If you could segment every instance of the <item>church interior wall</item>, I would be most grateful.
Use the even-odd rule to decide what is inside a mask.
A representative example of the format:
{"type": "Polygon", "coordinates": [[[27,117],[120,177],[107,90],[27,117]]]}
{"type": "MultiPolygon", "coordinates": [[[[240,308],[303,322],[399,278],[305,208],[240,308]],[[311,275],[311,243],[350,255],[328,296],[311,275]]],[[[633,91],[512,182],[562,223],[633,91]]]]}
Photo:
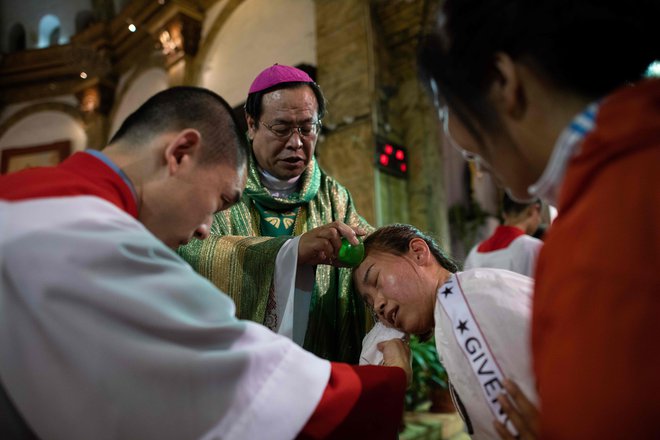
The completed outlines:
{"type": "Polygon", "coordinates": [[[362,119],[351,124],[343,125],[321,139],[317,145],[317,154],[320,164],[326,172],[335,178],[350,191],[359,213],[372,224],[376,225],[376,206],[374,202],[374,170],[371,164],[373,160],[372,143],[372,128],[371,121],[367,119],[362,119]]]}
{"type": "Polygon", "coordinates": [[[229,4],[231,0],[217,0],[205,11],[203,23],[201,33],[201,37],[202,41],[205,41],[214,28],[214,24],[218,21],[220,14],[224,12],[228,12],[230,8],[229,4]]]}
{"type": "Polygon", "coordinates": [[[23,0],[19,2],[6,0],[2,0],[0,7],[0,33],[2,33],[2,51],[8,52],[8,32],[13,24],[19,23],[24,26],[26,33],[26,49],[38,48],[40,39],[39,28],[43,18],[49,15],[57,18],[60,27],[59,38],[59,43],[64,44],[68,42],[71,36],[76,33],[76,18],[79,12],[92,10],[91,0],[68,0],[64,2],[56,0],[23,0]]]}
{"type": "Polygon", "coordinates": [[[87,136],[80,122],[69,115],[65,113],[57,111],[39,111],[39,112],[31,114],[19,120],[10,127],[0,138],[0,150],[8,148],[23,147],[46,144],[62,140],[67,140],[71,142],[71,151],[81,151],[86,147],[87,141],[87,136]]]}
{"type": "MultiPolygon", "coordinates": [[[[279,0],[275,2],[268,0],[247,0],[240,4],[216,34],[207,34],[204,44],[209,46],[202,64],[198,85],[209,88],[224,97],[230,105],[235,106],[244,102],[252,80],[263,69],[275,63],[291,65],[307,64],[316,65],[315,24],[315,8],[313,0],[279,0]]],[[[210,27],[211,23],[204,22],[206,27],[210,27]]]]}
{"type": "MultiPolygon", "coordinates": [[[[78,103],[75,97],[71,95],[60,95],[62,96],[57,96],[46,99],[31,100],[8,105],[0,110],[0,127],[4,126],[9,119],[13,115],[26,108],[35,106],[39,104],[50,103],[60,103],[75,107],[78,103]]],[[[3,135],[0,131],[0,137],[3,135]]]]}
{"type": "Polygon", "coordinates": [[[373,163],[374,145],[373,104],[374,86],[374,66],[369,1],[358,1],[325,0],[316,2],[316,36],[318,68],[317,79],[328,101],[328,113],[324,120],[324,140],[317,146],[320,165],[347,188],[351,193],[358,211],[367,221],[374,225],[379,224],[380,214],[374,191],[375,177],[373,163]]]}
{"type": "MultiPolygon", "coordinates": [[[[437,113],[421,81],[417,67],[417,46],[426,26],[430,25],[441,2],[412,0],[408,1],[372,1],[372,12],[376,38],[375,43],[377,66],[376,72],[377,84],[375,104],[378,136],[406,147],[408,152],[408,175],[405,180],[379,174],[375,195],[388,215],[387,223],[399,221],[410,222],[435,237],[444,248],[453,253],[460,259],[462,255],[462,241],[454,239],[455,231],[450,224],[449,210],[452,206],[467,205],[474,195],[470,181],[474,176],[474,171],[467,168],[464,160],[458,152],[446,142],[437,113]],[[390,200],[400,198],[401,193],[406,195],[406,202],[392,207],[390,200]]],[[[480,199],[490,207],[495,199],[493,181],[481,178],[478,183],[480,199]]]]}
{"type": "Polygon", "coordinates": [[[114,11],[118,12],[122,10],[129,2],[130,4],[130,0],[112,0],[114,11]]]}
{"type": "MultiPolygon", "coordinates": [[[[415,52],[424,23],[432,13],[430,6],[438,4],[436,0],[184,0],[178,1],[108,0],[93,4],[106,10],[114,8],[115,16],[84,33],[74,35],[71,54],[82,48],[96,77],[83,80],[77,77],[81,69],[71,64],[66,81],[53,79],[53,93],[40,94],[33,91],[48,88],[50,79],[34,76],[32,93],[26,89],[26,103],[17,102],[14,91],[10,102],[0,102],[0,140],[7,146],[5,136],[11,134],[13,143],[17,127],[28,132],[34,131],[27,125],[38,122],[43,128],[35,132],[47,135],[47,125],[31,116],[7,126],[12,116],[40,96],[40,103],[66,102],[82,112],[81,119],[71,118],[78,127],[76,133],[70,128],[76,149],[86,142],[90,148],[101,148],[117,129],[122,120],[152,94],[172,85],[185,84],[207,87],[223,96],[235,108],[243,103],[252,80],[257,73],[276,62],[292,65],[308,65],[316,68],[316,78],[328,99],[328,110],[317,148],[317,155],[320,165],[351,191],[358,210],[368,221],[376,226],[393,222],[410,222],[438,237],[444,244],[449,233],[446,210],[449,205],[466,197],[463,161],[443,143],[440,127],[416,71],[415,52]],[[377,138],[386,138],[409,148],[409,174],[407,180],[386,175],[375,166],[375,147],[377,138]],[[167,55],[158,38],[182,14],[197,22],[200,33],[193,50],[178,48],[176,53],[167,55]],[[91,88],[99,99],[84,111],[82,96],[91,88]],[[136,20],[137,32],[128,33],[126,22],[130,18],[136,20]],[[167,12],[172,7],[179,8],[175,15],[167,12]],[[104,71],[106,59],[114,62],[104,71]]],[[[76,13],[90,9],[90,1],[68,2],[72,12],[43,8],[57,0],[37,3],[32,3],[31,21],[25,20],[26,31],[34,33],[38,26],[38,19],[48,12],[60,16],[74,26],[76,13]]],[[[12,18],[2,16],[4,30],[22,14],[20,7],[12,18]]],[[[22,60],[38,59],[29,52],[22,60]]],[[[53,138],[62,134],[53,130],[53,138]]]]}
{"type": "Polygon", "coordinates": [[[140,72],[136,77],[132,72],[125,75],[132,77],[124,85],[117,98],[111,117],[111,127],[109,133],[109,138],[116,132],[120,125],[127,116],[135,110],[152,95],[167,88],[169,84],[167,73],[163,68],[152,67],[140,72]]]}

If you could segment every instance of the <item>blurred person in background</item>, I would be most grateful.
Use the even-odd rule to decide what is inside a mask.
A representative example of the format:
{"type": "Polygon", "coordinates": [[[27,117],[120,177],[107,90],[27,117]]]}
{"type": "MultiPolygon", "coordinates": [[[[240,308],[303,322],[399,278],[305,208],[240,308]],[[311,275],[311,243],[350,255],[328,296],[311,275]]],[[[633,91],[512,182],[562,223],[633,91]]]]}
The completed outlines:
{"type": "Polygon", "coordinates": [[[493,234],[487,239],[474,246],[469,253],[464,264],[464,270],[479,267],[487,267],[505,269],[528,276],[533,277],[538,255],[543,243],[537,238],[532,237],[541,224],[541,204],[539,199],[535,200],[530,203],[519,203],[514,201],[505,193],[502,199],[502,210],[503,224],[497,227],[493,234]]]}

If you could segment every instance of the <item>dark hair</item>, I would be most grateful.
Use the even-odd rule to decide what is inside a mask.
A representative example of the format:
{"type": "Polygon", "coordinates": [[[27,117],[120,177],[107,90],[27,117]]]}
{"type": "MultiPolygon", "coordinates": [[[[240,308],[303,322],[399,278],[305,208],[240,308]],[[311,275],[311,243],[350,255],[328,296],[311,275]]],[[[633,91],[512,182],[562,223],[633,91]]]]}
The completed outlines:
{"type": "Polygon", "coordinates": [[[304,86],[309,86],[315,95],[318,106],[318,117],[320,121],[325,116],[326,110],[326,101],[319,85],[314,82],[308,82],[299,81],[295,82],[288,82],[277,84],[264,90],[248,94],[248,95],[245,105],[245,112],[253,118],[255,122],[259,122],[262,111],[262,106],[263,96],[276,90],[297,88],[304,86]]]}
{"type": "Polygon", "coordinates": [[[441,96],[475,137],[482,139],[474,124],[479,124],[485,129],[496,130],[497,116],[485,99],[490,86],[498,74],[494,65],[494,55],[498,52],[505,52],[514,59],[529,66],[547,82],[561,89],[592,99],[602,97],[621,85],[640,79],[648,65],[660,56],[660,46],[657,42],[657,21],[660,14],[660,0],[632,0],[624,3],[609,0],[446,0],[437,27],[425,39],[420,47],[419,60],[423,79],[434,80],[441,96]]]}
{"type": "Polygon", "coordinates": [[[528,207],[534,205],[540,205],[541,203],[540,199],[536,199],[528,203],[520,203],[515,201],[505,192],[502,198],[502,213],[507,214],[511,214],[515,215],[519,214],[523,211],[528,207]]]}
{"type": "Polygon", "coordinates": [[[404,224],[393,224],[379,228],[369,235],[363,242],[365,249],[365,255],[372,251],[379,251],[401,256],[408,252],[410,241],[415,238],[420,238],[424,240],[438,263],[444,268],[453,273],[458,270],[458,265],[448,256],[444,252],[436,242],[435,240],[412,225],[404,224]]]}
{"type": "Polygon", "coordinates": [[[545,235],[548,230],[549,226],[546,224],[540,224],[537,229],[532,235],[532,237],[536,238],[543,241],[545,239],[545,235]]]}
{"type": "Polygon", "coordinates": [[[239,131],[237,121],[232,109],[224,99],[208,89],[188,86],[180,86],[167,89],[152,96],[125,120],[111,139],[110,144],[121,141],[130,146],[138,147],[148,142],[155,136],[170,131],[178,131],[187,128],[197,129],[202,137],[202,153],[199,163],[211,165],[222,161],[236,167],[242,166],[246,163],[247,153],[244,137],[239,131]]]}

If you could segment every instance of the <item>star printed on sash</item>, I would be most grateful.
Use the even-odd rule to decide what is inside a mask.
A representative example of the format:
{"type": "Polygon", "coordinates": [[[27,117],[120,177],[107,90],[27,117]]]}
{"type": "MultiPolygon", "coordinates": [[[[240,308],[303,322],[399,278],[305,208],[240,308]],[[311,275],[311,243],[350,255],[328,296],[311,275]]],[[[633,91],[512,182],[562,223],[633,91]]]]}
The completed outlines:
{"type": "Polygon", "coordinates": [[[459,319],[459,325],[457,326],[457,330],[460,330],[461,334],[462,335],[464,331],[469,331],[467,324],[468,320],[463,321],[459,319]]]}
{"type": "Polygon", "coordinates": [[[494,417],[506,426],[513,435],[518,435],[497,399],[503,390],[504,375],[497,363],[475,318],[472,313],[464,293],[456,276],[452,276],[449,281],[440,288],[438,302],[451,322],[451,330],[458,346],[468,361],[471,370],[479,384],[485,401],[494,417]]]}
{"type": "Polygon", "coordinates": [[[441,293],[443,295],[445,295],[445,298],[449,297],[447,296],[453,293],[452,291],[452,287],[450,286],[446,287],[445,288],[441,293]]]}

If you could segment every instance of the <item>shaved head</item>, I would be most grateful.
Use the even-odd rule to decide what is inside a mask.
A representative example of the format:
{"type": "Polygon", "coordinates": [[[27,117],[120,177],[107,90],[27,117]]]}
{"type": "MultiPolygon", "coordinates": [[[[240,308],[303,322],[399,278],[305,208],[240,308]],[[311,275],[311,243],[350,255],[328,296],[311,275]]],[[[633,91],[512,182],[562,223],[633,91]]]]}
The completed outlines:
{"type": "Polygon", "coordinates": [[[112,138],[110,144],[120,142],[131,147],[139,148],[155,137],[164,133],[190,128],[198,130],[202,138],[202,153],[200,163],[211,165],[221,161],[236,167],[242,166],[246,163],[247,151],[243,134],[239,131],[233,111],[224,99],[210,90],[197,87],[181,86],[167,89],[151,97],[126,119],[112,138]]]}

